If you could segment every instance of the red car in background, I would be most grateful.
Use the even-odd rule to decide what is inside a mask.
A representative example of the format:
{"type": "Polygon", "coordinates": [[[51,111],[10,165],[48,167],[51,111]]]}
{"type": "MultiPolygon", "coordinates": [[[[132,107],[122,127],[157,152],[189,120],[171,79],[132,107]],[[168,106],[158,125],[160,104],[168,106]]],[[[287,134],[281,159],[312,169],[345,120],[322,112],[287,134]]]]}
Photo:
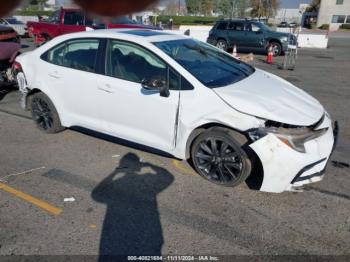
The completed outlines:
{"type": "Polygon", "coordinates": [[[97,20],[88,17],[82,10],[78,9],[69,9],[61,8],[55,12],[51,18],[45,21],[33,22],[27,22],[28,32],[29,36],[35,38],[35,44],[40,45],[50,40],[55,37],[65,34],[89,30],[90,29],[122,28],[132,28],[155,29],[161,29],[156,27],[146,25],[138,23],[126,17],[122,17],[113,19],[108,22],[107,21],[97,20]]]}
{"type": "Polygon", "coordinates": [[[15,42],[19,43],[20,42],[19,37],[17,33],[13,28],[6,26],[0,25],[0,42],[15,42]]]}

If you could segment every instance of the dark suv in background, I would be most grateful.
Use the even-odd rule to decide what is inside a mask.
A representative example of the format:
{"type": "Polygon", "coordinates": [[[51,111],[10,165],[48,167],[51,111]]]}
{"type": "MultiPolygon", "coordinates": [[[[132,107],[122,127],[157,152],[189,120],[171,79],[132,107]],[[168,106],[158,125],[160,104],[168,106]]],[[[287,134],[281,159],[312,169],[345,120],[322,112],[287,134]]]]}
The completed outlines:
{"type": "Polygon", "coordinates": [[[274,31],[261,22],[249,20],[221,20],[216,23],[210,32],[207,42],[217,47],[226,51],[232,48],[236,45],[238,51],[243,52],[247,51],[250,52],[266,52],[271,45],[272,47],[274,56],[278,56],[282,54],[287,50],[288,44],[293,45],[297,45],[297,38],[291,34],[278,32],[274,31]]]}

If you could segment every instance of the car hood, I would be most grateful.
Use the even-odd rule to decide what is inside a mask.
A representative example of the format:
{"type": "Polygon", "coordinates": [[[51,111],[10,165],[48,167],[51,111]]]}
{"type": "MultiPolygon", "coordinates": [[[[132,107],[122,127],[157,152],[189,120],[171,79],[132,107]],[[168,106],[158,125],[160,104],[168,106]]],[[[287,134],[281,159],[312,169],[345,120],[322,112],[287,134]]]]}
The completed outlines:
{"type": "Polygon", "coordinates": [[[8,26],[6,26],[0,25],[0,31],[7,31],[12,30],[12,28],[8,26]]]}
{"type": "Polygon", "coordinates": [[[212,89],[216,94],[228,104],[235,109],[241,112],[261,118],[286,124],[302,126],[309,126],[314,124],[321,119],[324,113],[324,108],[318,101],[300,89],[281,78],[261,70],[257,69],[255,73],[243,80],[228,86],[212,89]]]}

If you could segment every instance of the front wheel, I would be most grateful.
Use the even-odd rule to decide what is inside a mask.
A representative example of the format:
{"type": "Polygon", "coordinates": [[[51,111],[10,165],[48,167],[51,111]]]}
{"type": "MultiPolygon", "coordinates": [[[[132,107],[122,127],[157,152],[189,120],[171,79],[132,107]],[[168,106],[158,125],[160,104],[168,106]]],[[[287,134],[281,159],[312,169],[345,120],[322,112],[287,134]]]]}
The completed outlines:
{"type": "Polygon", "coordinates": [[[271,42],[268,48],[269,50],[270,46],[272,48],[273,56],[276,57],[280,56],[282,53],[282,47],[280,43],[276,42],[271,42]]]}
{"type": "Polygon", "coordinates": [[[199,175],[213,183],[223,186],[232,187],[236,186],[245,181],[250,174],[251,170],[251,163],[247,155],[240,145],[228,132],[211,130],[203,133],[196,138],[191,149],[191,157],[194,166],[199,175]]]}

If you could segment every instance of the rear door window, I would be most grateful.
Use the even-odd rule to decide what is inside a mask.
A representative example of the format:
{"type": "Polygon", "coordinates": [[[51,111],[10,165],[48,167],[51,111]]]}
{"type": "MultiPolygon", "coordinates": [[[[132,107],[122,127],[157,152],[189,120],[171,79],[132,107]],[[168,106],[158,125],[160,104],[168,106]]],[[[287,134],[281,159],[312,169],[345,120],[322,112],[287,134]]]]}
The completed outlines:
{"type": "Polygon", "coordinates": [[[238,22],[230,22],[228,29],[236,31],[244,31],[245,27],[244,28],[244,23],[238,22]]]}
{"type": "Polygon", "coordinates": [[[66,12],[64,16],[64,24],[67,25],[84,25],[85,19],[83,13],[75,12],[66,12]]]}
{"type": "Polygon", "coordinates": [[[110,40],[107,55],[106,67],[108,76],[115,77],[121,79],[138,83],[140,83],[144,80],[149,80],[160,79],[166,81],[167,79],[167,65],[159,58],[155,55],[149,51],[137,45],[131,43],[115,40],[110,40]]]}
{"type": "Polygon", "coordinates": [[[80,39],[78,40],[72,40],[61,44],[53,48],[47,52],[42,56],[42,59],[48,62],[53,64],[83,71],[91,72],[96,73],[96,65],[100,40],[96,39],[80,39]]]}
{"type": "Polygon", "coordinates": [[[218,30],[223,30],[227,29],[227,27],[228,23],[226,22],[220,22],[217,27],[218,30]]]}

